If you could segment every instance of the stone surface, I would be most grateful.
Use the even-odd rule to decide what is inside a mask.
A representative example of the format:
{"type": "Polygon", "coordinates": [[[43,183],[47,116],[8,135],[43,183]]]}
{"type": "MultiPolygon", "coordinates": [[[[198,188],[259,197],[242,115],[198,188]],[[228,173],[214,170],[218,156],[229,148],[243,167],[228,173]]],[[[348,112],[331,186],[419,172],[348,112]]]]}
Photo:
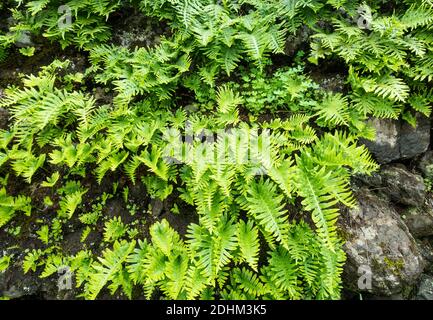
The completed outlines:
{"type": "Polygon", "coordinates": [[[294,34],[289,35],[286,41],[285,46],[285,54],[289,56],[293,56],[300,50],[304,47],[308,47],[308,41],[310,36],[314,33],[313,30],[306,26],[303,26],[297,30],[296,34],[292,35],[294,34]]]}
{"type": "Polygon", "coordinates": [[[376,130],[376,137],[375,141],[371,141],[365,140],[364,143],[374,156],[376,160],[380,163],[388,163],[392,161],[400,158],[399,143],[399,126],[397,121],[386,119],[372,119],[367,122],[376,130]]]}
{"type": "MultiPolygon", "coordinates": [[[[433,235],[433,208],[430,203],[430,205],[425,205],[421,207],[417,208],[413,207],[405,211],[402,217],[405,223],[408,227],[413,236],[418,237],[424,237],[433,235]]],[[[433,201],[430,198],[429,202],[433,201]]]]}
{"type": "Polygon", "coordinates": [[[383,190],[394,202],[412,206],[423,206],[426,195],[426,190],[423,179],[420,175],[414,174],[407,170],[405,166],[400,164],[393,165],[389,165],[383,166],[380,172],[382,185],[387,190],[383,190]]]}
{"type": "Polygon", "coordinates": [[[417,300],[433,300],[433,276],[423,274],[421,278],[418,291],[416,297],[417,300]]]}
{"type": "Polygon", "coordinates": [[[23,48],[24,47],[29,47],[34,46],[34,42],[33,44],[31,33],[27,31],[23,31],[25,32],[22,32],[18,39],[15,43],[16,46],[19,47],[23,48]]]}
{"type": "Polygon", "coordinates": [[[397,212],[384,200],[379,198],[366,188],[362,188],[357,193],[359,204],[358,208],[350,210],[339,223],[345,240],[345,251],[347,255],[347,261],[344,269],[343,278],[345,287],[356,292],[364,291],[379,296],[390,296],[405,292],[409,287],[413,286],[423,271],[425,263],[415,240],[397,212]],[[371,288],[360,288],[358,282],[365,268],[371,270],[371,288]]]}
{"type": "Polygon", "coordinates": [[[411,158],[421,154],[426,151],[430,143],[430,138],[431,124],[429,119],[423,116],[418,114],[416,120],[417,118],[417,124],[416,128],[414,128],[406,122],[401,123],[399,144],[400,150],[400,157],[403,159],[411,158]]]}
{"type": "Polygon", "coordinates": [[[35,299],[58,300],[69,300],[74,299],[78,293],[73,284],[70,289],[64,290],[59,289],[58,284],[59,276],[55,274],[46,279],[40,279],[37,274],[33,273],[23,274],[20,268],[16,268],[15,270],[9,269],[4,273],[0,273],[0,297],[4,296],[10,299],[35,299]]]}
{"type": "Polygon", "coordinates": [[[170,32],[168,27],[161,22],[152,20],[138,13],[132,12],[126,18],[118,23],[113,30],[113,35],[112,40],[114,44],[133,49],[136,47],[153,47],[159,44],[161,40],[161,36],[170,32]]]}
{"type": "Polygon", "coordinates": [[[417,114],[417,126],[414,128],[403,120],[381,119],[371,119],[367,122],[376,130],[376,137],[375,141],[370,141],[364,140],[364,143],[374,156],[379,163],[385,164],[396,160],[412,158],[421,154],[428,149],[430,142],[430,120],[424,116],[417,114]]]}
{"type": "Polygon", "coordinates": [[[354,179],[353,188],[361,188],[364,186],[368,186],[377,193],[391,200],[395,203],[402,204],[406,206],[412,206],[419,207],[425,205],[427,190],[423,178],[419,175],[411,172],[402,164],[391,164],[387,165],[383,165],[380,170],[370,175],[357,175],[354,179]]]}
{"type": "Polygon", "coordinates": [[[433,175],[433,150],[429,150],[422,156],[417,165],[418,169],[420,170],[424,177],[427,177],[433,175]]]}
{"type": "Polygon", "coordinates": [[[157,199],[152,199],[151,201],[151,205],[152,211],[151,209],[152,215],[156,218],[158,218],[161,214],[162,213],[164,208],[164,204],[161,200],[157,199]]]}
{"type": "Polygon", "coordinates": [[[423,257],[426,262],[426,267],[424,271],[424,273],[428,273],[433,275],[433,246],[431,238],[428,238],[424,237],[420,239],[417,239],[418,247],[423,257]]]}

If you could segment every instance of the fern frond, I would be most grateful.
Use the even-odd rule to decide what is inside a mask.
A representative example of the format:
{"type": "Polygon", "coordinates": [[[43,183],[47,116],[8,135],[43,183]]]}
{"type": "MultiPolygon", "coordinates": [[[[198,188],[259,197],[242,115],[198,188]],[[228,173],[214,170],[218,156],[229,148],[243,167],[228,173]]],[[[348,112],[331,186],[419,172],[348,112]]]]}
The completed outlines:
{"type": "Polygon", "coordinates": [[[90,300],[94,300],[107,283],[111,281],[115,278],[116,274],[122,271],[123,265],[129,255],[135,247],[135,241],[128,242],[124,241],[120,242],[115,242],[112,249],[107,249],[103,251],[102,256],[98,258],[99,262],[95,262],[91,265],[92,271],[89,276],[89,279],[85,286],[84,293],[84,297],[90,300]]]}
{"type": "Polygon", "coordinates": [[[329,126],[349,125],[349,118],[348,101],[346,97],[339,93],[335,94],[328,93],[325,97],[322,103],[316,107],[317,111],[318,120],[322,120],[329,126]]]}
{"type": "Polygon", "coordinates": [[[242,255],[242,260],[246,261],[253,270],[257,272],[258,262],[258,256],[260,248],[259,243],[258,235],[258,231],[251,219],[246,222],[239,220],[237,227],[237,234],[239,247],[242,255]]]}
{"type": "Polygon", "coordinates": [[[278,195],[276,191],[276,185],[270,181],[261,179],[259,182],[252,182],[247,188],[247,194],[244,203],[242,203],[242,207],[247,210],[251,217],[268,232],[272,234],[276,239],[278,241],[284,245],[287,240],[288,223],[287,218],[287,211],[283,209],[284,205],[282,202],[284,197],[282,195],[278,195]]]}

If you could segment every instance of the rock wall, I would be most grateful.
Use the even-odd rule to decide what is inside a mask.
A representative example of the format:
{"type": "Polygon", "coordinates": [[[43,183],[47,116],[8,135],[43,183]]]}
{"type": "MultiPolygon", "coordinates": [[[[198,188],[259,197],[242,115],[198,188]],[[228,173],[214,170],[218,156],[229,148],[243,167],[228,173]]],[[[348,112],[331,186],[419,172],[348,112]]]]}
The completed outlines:
{"type": "Polygon", "coordinates": [[[374,120],[370,121],[377,131],[376,141],[365,142],[377,161],[382,164],[380,171],[370,176],[356,176],[353,181],[353,188],[358,201],[357,208],[345,210],[339,223],[344,240],[347,260],[343,277],[345,290],[349,298],[360,295],[365,298],[420,299],[433,299],[433,195],[431,191],[433,179],[433,151],[429,150],[431,125],[430,120],[419,115],[416,128],[401,121],[389,120],[374,120]]]}

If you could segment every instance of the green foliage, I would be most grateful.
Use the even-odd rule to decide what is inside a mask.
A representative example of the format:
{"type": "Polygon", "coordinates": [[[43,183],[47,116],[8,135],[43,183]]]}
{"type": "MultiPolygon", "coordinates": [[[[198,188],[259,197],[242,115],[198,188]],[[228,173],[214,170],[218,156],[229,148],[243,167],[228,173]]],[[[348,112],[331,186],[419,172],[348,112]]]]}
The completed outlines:
{"type": "Polygon", "coordinates": [[[113,242],[123,237],[127,231],[127,229],[126,225],[122,222],[120,217],[116,217],[111,219],[105,223],[104,232],[104,241],[109,242],[113,242]]]}
{"type": "Polygon", "coordinates": [[[262,180],[257,183],[253,181],[247,188],[247,194],[245,197],[245,201],[244,208],[257,223],[260,226],[268,233],[272,235],[279,242],[284,244],[284,240],[287,236],[287,211],[283,209],[285,207],[282,203],[283,195],[277,195],[276,190],[277,186],[268,180],[262,180]]]}
{"type": "Polygon", "coordinates": [[[57,212],[59,217],[64,218],[71,219],[78,206],[81,204],[83,195],[88,191],[80,186],[80,182],[68,181],[63,188],[59,189],[59,193],[62,195],[62,199],[60,202],[60,210],[57,212]]]}
{"type": "Polygon", "coordinates": [[[258,256],[260,249],[259,239],[258,234],[258,229],[254,225],[251,219],[246,224],[244,221],[240,220],[237,226],[237,234],[239,246],[241,253],[241,259],[248,263],[249,266],[255,271],[257,271],[258,265],[258,256]]]}
{"type": "Polygon", "coordinates": [[[282,110],[288,110],[294,112],[301,111],[308,111],[311,107],[315,105],[314,96],[314,91],[319,89],[319,86],[316,84],[304,74],[302,64],[292,68],[280,68],[270,76],[263,73],[256,69],[250,70],[241,69],[242,82],[233,84],[236,87],[240,87],[239,89],[244,99],[246,108],[254,112],[262,112],[265,108],[271,111],[282,110]]]}
{"type": "Polygon", "coordinates": [[[31,203],[31,199],[25,196],[21,196],[13,197],[6,194],[6,188],[0,188],[0,227],[2,227],[8,223],[15,215],[17,211],[22,211],[25,215],[30,216],[32,208],[31,203]]]}
{"type": "Polygon", "coordinates": [[[15,36],[18,37],[24,32],[31,32],[36,34],[40,34],[49,39],[58,41],[64,47],[73,44],[79,47],[88,47],[95,43],[108,40],[110,36],[110,29],[105,22],[109,15],[121,6],[121,1],[117,0],[104,0],[92,1],[88,0],[80,1],[70,1],[44,0],[34,1],[24,0],[19,2],[14,8],[10,8],[14,10],[15,24],[11,27],[11,31],[15,32],[15,36]]]}
{"type": "Polygon", "coordinates": [[[35,272],[37,267],[42,265],[43,263],[41,259],[44,253],[42,250],[38,249],[33,249],[32,251],[28,252],[23,261],[23,270],[25,274],[31,270],[35,272]]]}
{"type": "MultiPolygon", "coordinates": [[[[393,12],[389,12],[382,1],[358,1],[314,0],[284,1],[250,0],[216,2],[208,0],[74,1],[20,1],[11,8],[15,20],[7,35],[0,35],[0,60],[20,37],[30,32],[60,43],[62,47],[71,45],[85,50],[90,65],[84,73],[77,72],[70,61],[55,60],[36,74],[23,76],[21,86],[10,86],[4,90],[0,104],[10,112],[10,127],[0,131],[0,228],[12,221],[18,223],[17,210],[30,216],[35,186],[43,188],[45,200],[35,199],[38,223],[37,235],[44,249],[28,250],[22,262],[24,272],[42,270],[40,277],[49,278],[66,265],[74,274],[83,299],[96,299],[107,289],[113,295],[120,291],[130,299],[142,293],[149,299],[340,299],[341,277],[345,256],[336,223],[342,207],[356,206],[349,182],[353,174],[369,174],[379,168],[359,139],[373,139],[375,132],[365,122],[370,117],[404,119],[415,126],[416,112],[430,117],[433,93],[430,87],[433,71],[431,24],[433,20],[432,1],[406,1],[392,4],[393,12]],[[168,25],[170,29],[156,46],[130,49],[114,45],[110,39],[110,15],[123,15],[127,5],[168,25]],[[347,77],[346,84],[334,91],[326,89],[326,81],[316,81],[314,62],[320,70],[326,59],[334,59],[347,77]],[[62,251],[63,230],[70,229],[66,222],[80,225],[82,250],[72,256],[62,251]],[[287,37],[304,33],[310,36],[311,53],[307,62],[302,51],[290,58],[285,49],[287,37]],[[357,25],[359,6],[373,13],[369,29],[357,25]],[[151,199],[164,207],[163,220],[157,214],[142,217],[151,199]],[[57,8],[66,4],[72,11],[71,25],[59,27],[68,13],[57,8]],[[99,231],[104,241],[98,246],[85,239],[99,231]],[[99,86],[107,95],[103,97],[91,90],[99,86]],[[132,222],[120,219],[129,211],[132,222]],[[20,176],[19,187],[10,186],[20,176]],[[175,229],[169,221],[181,221],[175,229]],[[112,218],[104,217],[109,209],[112,218]]],[[[10,264],[10,258],[0,259],[0,272],[10,264]]],[[[20,52],[31,55],[33,48],[23,48],[20,52]]]]}
{"type": "Polygon", "coordinates": [[[49,227],[46,225],[45,225],[41,227],[42,228],[35,233],[39,236],[39,238],[44,244],[48,244],[49,240],[49,227]]]}
{"type": "Polygon", "coordinates": [[[10,265],[11,257],[7,255],[0,257],[0,273],[1,273],[8,269],[9,265],[10,265]]]}
{"type": "Polygon", "coordinates": [[[94,300],[106,284],[110,282],[109,288],[112,294],[123,284],[123,288],[126,292],[130,292],[124,281],[123,266],[129,254],[131,253],[135,246],[135,241],[127,242],[118,242],[116,241],[113,246],[113,250],[107,249],[104,251],[98,261],[94,261],[90,266],[89,276],[84,289],[84,297],[90,300],[94,300]]]}
{"type": "MultiPolygon", "coordinates": [[[[371,13],[368,30],[363,30],[342,17],[333,18],[333,32],[320,32],[312,36],[314,40],[311,44],[312,50],[310,61],[317,63],[321,59],[334,55],[343,59],[350,67],[349,80],[353,90],[353,96],[357,106],[362,108],[366,114],[372,114],[378,117],[396,117],[401,114],[402,106],[418,96],[428,97],[428,91],[419,86],[420,81],[431,81],[431,71],[432,53],[431,46],[433,39],[426,35],[431,32],[431,23],[433,19],[433,7],[430,1],[418,1],[414,3],[401,4],[394,13],[386,15],[379,13],[379,7],[367,8],[371,13]]],[[[427,98],[415,106],[411,103],[408,104],[417,111],[429,116],[432,100],[427,98]]],[[[356,12],[350,13],[349,14],[354,21],[356,12]]]]}

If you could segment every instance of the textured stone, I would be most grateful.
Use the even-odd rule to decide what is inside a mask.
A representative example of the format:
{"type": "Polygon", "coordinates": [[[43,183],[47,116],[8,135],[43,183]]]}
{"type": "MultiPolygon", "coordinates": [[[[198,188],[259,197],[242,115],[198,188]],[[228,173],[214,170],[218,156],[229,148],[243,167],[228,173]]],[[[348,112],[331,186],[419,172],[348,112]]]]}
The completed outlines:
{"type": "Polygon", "coordinates": [[[425,205],[419,208],[412,207],[405,211],[402,217],[405,223],[408,227],[413,236],[418,237],[425,237],[433,235],[433,208],[429,205],[425,205]]]}
{"type": "Polygon", "coordinates": [[[408,171],[404,165],[397,164],[395,165],[391,165],[383,166],[380,172],[382,179],[382,185],[387,189],[381,191],[388,195],[394,202],[412,206],[423,206],[426,195],[426,190],[423,179],[420,175],[414,174],[408,171]]]}
{"type": "Polygon", "coordinates": [[[344,270],[343,278],[345,287],[356,292],[369,292],[378,296],[389,296],[405,292],[406,288],[413,286],[423,271],[425,263],[415,240],[397,212],[387,202],[373,194],[366,187],[356,192],[359,203],[358,208],[350,210],[343,220],[339,222],[345,239],[345,251],[347,255],[347,260],[344,270]],[[365,268],[371,270],[372,284],[371,288],[360,288],[358,282],[365,268]]]}
{"type": "Polygon", "coordinates": [[[368,186],[384,197],[389,198],[392,202],[402,204],[408,206],[412,206],[419,207],[425,204],[427,190],[422,176],[411,172],[402,164],[391,164],[382,166],[381,170],[371,174],[372,175],[357,175],[354,179],[354,188],[360,188],[363,186],[368,186]]]}
{"type": "Polygon", "coordinates": [[[364,140],[364,143],[374,156],[379,163],[385,164],[396,160],[412,158],[421,154],[428,149],[430,142],[430,120],[421,114],[416,115],[417,121],[417,126],[414,128],[403,120],[381,119],[371,119],[367,122],[376,130],[376,139],[373,141],[364,140]]]}
{"type": "Polygon", "coordinates": [[[376,139],[373,141],[364,140],[364,143],[374,156],[376,160],[380,163],[388,163],[392,161],[400,158],[399,143],[399,123],[395,121],[387,119],[374,119],[367,121],[371,126],[375,128],[376,132],[376,139]]]}
{"type": "Polygon", "coordinates": [[[433,276],[423,274],[421,278],[416,298],[418,300],[433,300],[433,276]]]}
{"type": "Polygon", "coordinates": [[[0,129],[6,130],[8,128],[9,118],[9,111],[3,108],[0,108],[0,129]]]}
{"type": "Polygon", "coordinates": [[[431,124],[429,119],[425,117],[418,114],[417,117],[417,124],[416,128],[414,128],[406,122],[402,122],[400,130],[400,137],[399,141],[400,153],[400,157],[404,159],[411,158],[415,156],[419,155],[426,151],[430,143],[430,130],[431,124]]]}
{"type": "Polygon", "coordinates": [[[419,161],[417,166],[425,178],[426,177],[431,176],[433,173],[433,150],[429,150],[423,155],[419,161]]]}

